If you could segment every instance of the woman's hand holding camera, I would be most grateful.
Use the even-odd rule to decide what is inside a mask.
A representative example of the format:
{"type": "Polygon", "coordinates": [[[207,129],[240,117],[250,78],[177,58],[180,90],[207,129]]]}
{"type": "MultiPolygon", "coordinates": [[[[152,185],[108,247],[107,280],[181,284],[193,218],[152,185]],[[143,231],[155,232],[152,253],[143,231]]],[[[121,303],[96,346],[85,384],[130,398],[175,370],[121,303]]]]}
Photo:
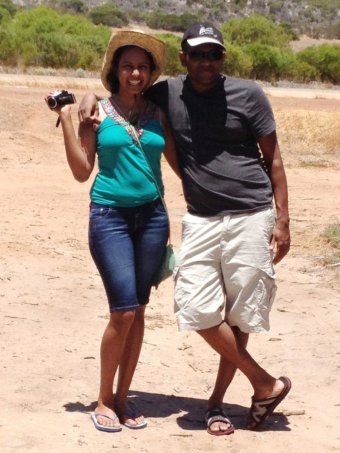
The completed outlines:
{"type": "Polygon", "coordinates": [[[57,122],[56,127],[58,127],[61,119],[66,118],[70,116],[71,108],[71,104],[75,104],[76,100],[75,96],[71,93],[70,93],[65,90],[55,91],[48,94],[45,98],[45,100],[49,108],[57,113],[59,117],[57,122]]]}

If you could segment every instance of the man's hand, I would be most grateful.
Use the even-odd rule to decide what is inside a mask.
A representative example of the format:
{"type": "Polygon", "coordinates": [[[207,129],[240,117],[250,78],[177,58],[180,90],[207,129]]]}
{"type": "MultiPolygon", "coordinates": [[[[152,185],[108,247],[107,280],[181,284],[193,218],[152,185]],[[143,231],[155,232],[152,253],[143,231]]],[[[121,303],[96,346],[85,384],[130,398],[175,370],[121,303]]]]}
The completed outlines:
{"type": "Polygon", "coordinates": [[[93,93],[89,93],[84,96],[79,105],[78,112],[78,118],[80,123],[92,123],[95,131],[100,123],[98,104],[96,95],[93,93]]]}
{"type": "Polygon", "coordinates": [[[290,247],[290,233],[289,226],[287,222],[283,222],[277,221],[273,231],[271,242],[271,248],[274,252],[273,265],[279,263],[286,255],[289,251],[290,247]]]}

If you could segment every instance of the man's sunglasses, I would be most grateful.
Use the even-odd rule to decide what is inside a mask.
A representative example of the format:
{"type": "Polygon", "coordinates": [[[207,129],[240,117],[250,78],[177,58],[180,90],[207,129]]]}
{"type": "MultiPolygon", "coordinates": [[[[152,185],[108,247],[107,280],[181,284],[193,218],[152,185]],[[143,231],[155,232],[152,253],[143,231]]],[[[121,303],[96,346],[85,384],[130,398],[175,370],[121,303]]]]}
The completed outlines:
{"type": "Polygon", "coordinates": [[[222,59],[224,53],[222,49],[213,49],[208,51],[194,50],[187,52],[187,54],[191,60],[196,61],[208,60],[209,62],[216,61],[222,59]]]}

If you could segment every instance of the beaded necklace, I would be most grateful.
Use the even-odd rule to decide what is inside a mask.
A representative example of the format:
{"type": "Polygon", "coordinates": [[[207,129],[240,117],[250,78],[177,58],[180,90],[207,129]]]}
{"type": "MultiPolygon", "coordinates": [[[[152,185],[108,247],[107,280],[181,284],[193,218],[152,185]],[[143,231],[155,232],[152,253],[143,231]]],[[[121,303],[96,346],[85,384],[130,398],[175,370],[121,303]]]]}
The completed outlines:
{"type": "MultiPolygon", "coordinates": [[[[138,141],[136,139],[136,132],[139,138],[141,137],[144,131],[143,127],[147,123],[151,116],[150,114],[146,114],[146,111],[138,120],[136,125],[132,125],[124,116],[122,113],[117,110],[118,106],[115,107],[109,99],[103,99],[100,101],[107,115],[112,119],[118,124],[125,128],[129,135],[132,139],[135,144],[138,144],[138,141]]],[[[145,111],[149,110],[146,107],[145,111]]]]}

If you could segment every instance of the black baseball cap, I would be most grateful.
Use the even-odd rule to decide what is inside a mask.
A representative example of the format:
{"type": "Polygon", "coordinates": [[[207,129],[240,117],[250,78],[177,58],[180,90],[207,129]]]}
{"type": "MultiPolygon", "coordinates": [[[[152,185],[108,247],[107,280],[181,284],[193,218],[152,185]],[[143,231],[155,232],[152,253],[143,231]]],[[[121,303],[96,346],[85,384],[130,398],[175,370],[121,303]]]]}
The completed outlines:
{"type": "Polygon", "coordinates": [[[224,42],[222,33],[216,28],[212,24],[206,23],[195,23],[186,30],[183,36],[181,43],[182,49],[184,49],[186,42],[190,47],[194,47],[203,44],[209,43],[216,44],[220,46],[225,50],[224,42]]]}

